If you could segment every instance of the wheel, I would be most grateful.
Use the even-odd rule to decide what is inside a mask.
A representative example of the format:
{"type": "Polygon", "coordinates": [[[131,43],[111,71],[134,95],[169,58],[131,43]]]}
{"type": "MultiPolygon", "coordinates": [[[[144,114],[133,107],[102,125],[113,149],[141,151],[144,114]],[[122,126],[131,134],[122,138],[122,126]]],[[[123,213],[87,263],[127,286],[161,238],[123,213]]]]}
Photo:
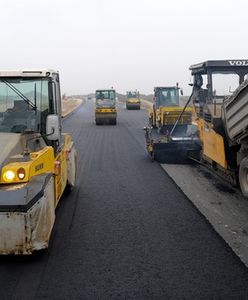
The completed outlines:
{"type": "Polygon", "coordinates": [[[149,117],[149,124],[151,127],[153,123],[152,118],[153,117],[149,117]]]}
{"type": "Polygon", "coordinates": [[[77,152],[74,150],[73,150],[71,155],[72,155],[71,161],[69,161],[68,166],[70,168],[68,176],[67,184],[66,188],[67,192],[71,192],[74,189],[76,181],[77,173],[77,152]]]}
{"type": "Polygon", "coordinates": [[[246,157],[242,159],[239,169],[239,181],[241,190],[244,196],[248,198],[248,157],[246,157]]]}
{"type": "Polygon", "coordinates": [[[112,122],[112,125],[116,125],[117,122],[115,118],[112,122]]]}
{"type": "Polygon", "coordinates": [[[150,115],[149,120],[150,127],[151,125],[153,128],[157,128],[156,125],[156,123],[154,115],[152,115],[154,114],[150,115]]]}
{"type": "Polygon", "coordinates": [[[153,151],[151,154],[151,161],[154,162],[155,160],[155,156],[153,151]]]}
{"type": "Polygon", "coordinates": [[[161,122],[162,121],[158,121],[155,127],[156,128],[160,129],[162,125],[161,122]]]}

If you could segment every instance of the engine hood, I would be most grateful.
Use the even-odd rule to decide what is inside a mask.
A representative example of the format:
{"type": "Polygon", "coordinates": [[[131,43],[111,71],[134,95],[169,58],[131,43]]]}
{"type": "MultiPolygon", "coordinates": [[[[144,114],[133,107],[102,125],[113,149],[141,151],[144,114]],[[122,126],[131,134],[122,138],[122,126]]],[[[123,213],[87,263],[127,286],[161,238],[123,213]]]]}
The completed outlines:
{"type": "Polygon", "coordinates": [[[0,133],[0,169],[8,160],[8,158],[14,155],[21,154],[23,151],[23,147],[21,141],[21,134],[13,133],[0,133]]]}

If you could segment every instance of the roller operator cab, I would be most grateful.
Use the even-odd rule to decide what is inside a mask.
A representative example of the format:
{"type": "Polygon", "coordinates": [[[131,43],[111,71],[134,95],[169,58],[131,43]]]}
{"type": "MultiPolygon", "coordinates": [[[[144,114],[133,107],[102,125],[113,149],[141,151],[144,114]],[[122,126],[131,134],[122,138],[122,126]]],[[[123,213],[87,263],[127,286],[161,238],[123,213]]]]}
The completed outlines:
{"type": "Polygon", "coordinates": [[[248,98],[248,83],[246,79],[248,74],[248,60],[222,60],[218,61],[207,61],[193,65],[190,68],[193,78],[192,86],[193,90],[192,95],[193,106],[195,113],[195,118],[198,125],[200,141],[202,145],[201,156],[201,160],[207,164],[235,185],[239,184],[244,195],[248,198],[248,98]]]}
{"type": "Polygon", "coordinates": [[[33,251],[47,248],[55,217],[55,209],[66,187],[71,188],[75,185],[76,175],[76,152],[71,135],[62,133],[61,122],[61,101],[59,72],[51,70],[20,70],[16,71],[0,71],[0,229],[0,254],[32,254],[33,251]]]}
{"type": "Polygon", "coordinates": [[[112,125],[116,125],[117,119],[116,98],[116,93],[114,89],[108,89],[110,90],[105,89],[107,90],[96,90],[95,95],[96,102],[95,105],[95,119],[96,125],[105,125],[107,124],[112,125]]]}
{"type": "MultiPolygon", "coordinates": [[[[149,121],[151,125],[155,128],[160,128],[164,126],[173,125],[177,119],[183,109],[179,102],[179,91],[183,91],[177,86],[170,87],[154,87],[153,107],[149,110],[149,121]]],[[[185,112],[180,121],[180,123],[186,123],[186,124],[191,122],[192,110],[191,108],[186,108],[185,112]]]]}
{"type": "Polygon", "coordinates": [[[126,96],[126,109],[129,110],[133,109],[135,110],[139,110],[140,108],[140,96],[138,91],[127,91],[126,96]]]}
{"type": "Polygon", "coordinates": [[[144,128],[146,132],[146,147],[148,152],[154,160],[162,163],[171,162],[183,162],[188,159],[188,155],[194,155],[194,153],[199,151],[199,145],[197,135],[197,127],[192,124],[192,108],[180,106],[179,95],[180,88],[177,86],[154,87],[153,105],[149,112],[149,126],[144,128]]]}

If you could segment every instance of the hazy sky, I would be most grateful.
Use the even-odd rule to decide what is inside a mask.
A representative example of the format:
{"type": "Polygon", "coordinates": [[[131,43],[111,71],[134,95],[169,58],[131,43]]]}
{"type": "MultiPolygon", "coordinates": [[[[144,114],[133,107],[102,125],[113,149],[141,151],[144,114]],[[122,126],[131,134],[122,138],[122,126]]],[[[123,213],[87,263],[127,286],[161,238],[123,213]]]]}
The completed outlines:
{"type": "Polygon", "coordinates": [[[1,58],[0,63],[0,69],[33,68],[53,68],[59,70],[62,84],[62,91],[68,94],[82,93],[86,94],[98,88],[108,88],[112,86],[119,92],[124,92],[131,89],[138,89],[144,93],[152,93],[154,86],[163,85],[173,85],[178,81],[187,94],[191,90],[187,86],[190,79],[190,73],[188,69],[191,64],[209,59],[248,58],[247,20],[248,4],[247,0],[115,0],[1,0],[0,21],[1,30],[0,35],[1,58]]]}

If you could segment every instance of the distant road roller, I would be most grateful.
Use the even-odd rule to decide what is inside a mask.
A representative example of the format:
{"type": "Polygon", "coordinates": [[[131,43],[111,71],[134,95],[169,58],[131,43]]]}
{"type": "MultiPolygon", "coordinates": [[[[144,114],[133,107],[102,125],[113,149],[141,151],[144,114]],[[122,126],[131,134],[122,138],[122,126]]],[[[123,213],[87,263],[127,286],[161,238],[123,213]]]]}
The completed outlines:
{"type": "Polygon", "coordinates": [[[96,102],[95,111],[95,119],[96,125],[108,125],[106,124],[112,125],[116,125],[117,121],[116,97],[116,93],[114,89],[105,89],[103,90],[96,90],[95,95],[96,102]]]}
{"type": "Polygon", "coordinates": [[[134,110],[140,110],[140,99],[139,92],[137,91],[127,91],[126,96],[126,109],[129,110],[133,109],[134,110]]]}
{"type": "Polygon", "coordinates": [[[71,135],[61,132],[61,99],[59,75],[58,71],[48,70],[30,70],[0,71],[0,229],[0,254],[31,254],[36,250],[47,248],[55,219],[55,209],[66,187],[70,189],[75,185],[76,175],[76,151],[71,135]]]}

